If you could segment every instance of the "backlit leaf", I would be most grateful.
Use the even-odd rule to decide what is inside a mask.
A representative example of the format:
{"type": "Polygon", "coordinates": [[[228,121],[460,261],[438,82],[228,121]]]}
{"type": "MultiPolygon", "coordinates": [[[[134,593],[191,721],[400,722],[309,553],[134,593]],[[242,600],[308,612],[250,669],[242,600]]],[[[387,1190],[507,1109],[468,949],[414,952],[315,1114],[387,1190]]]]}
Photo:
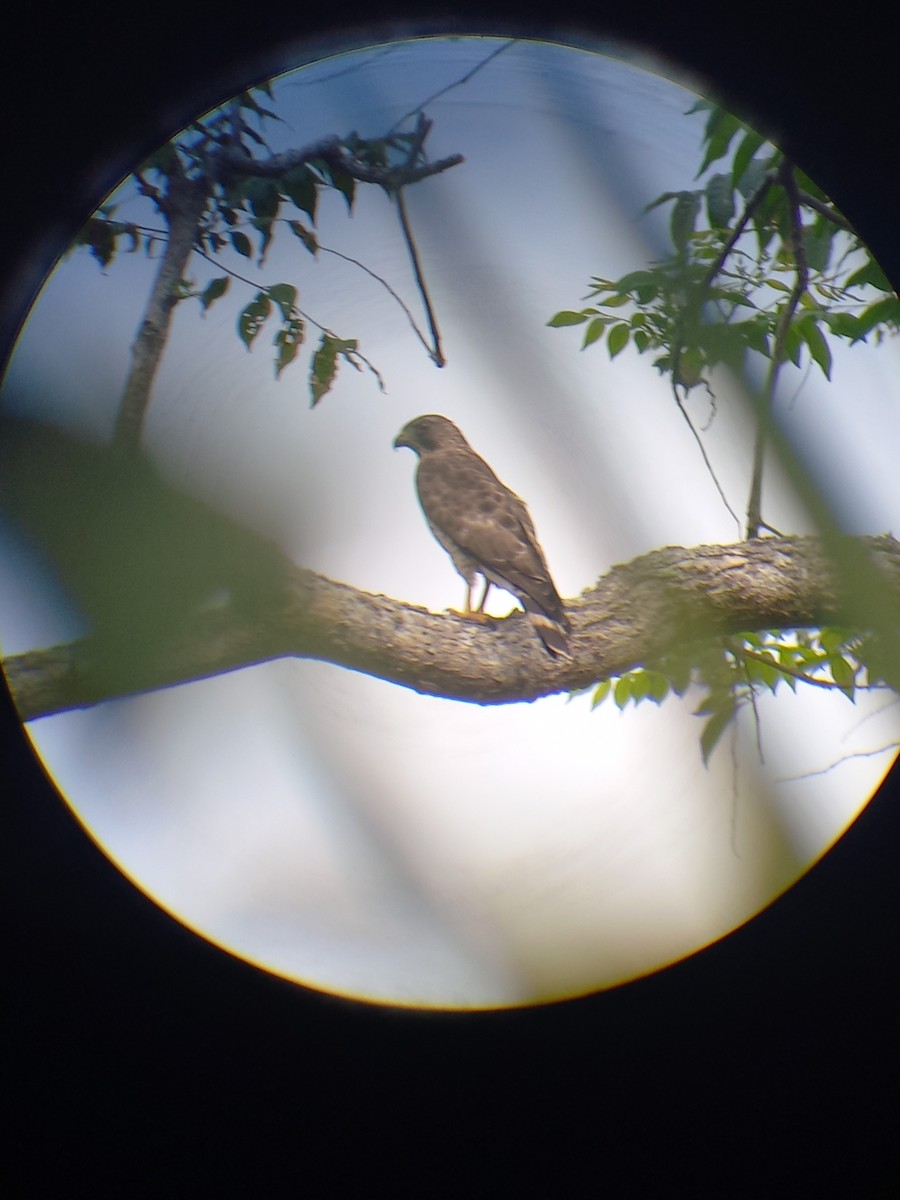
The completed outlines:
{"type": "Polygon", "coordinates": [[[608,352],[611,360],[613,359],[624,349],[628,342],[630,334],[630,330],[627,324],[622,323],[612,327],[607,337],[608,352]]]}
{"type": "Polygon", "coordinates": [[[211,280],[199,297],[202,308],[204,312],[218,299],[225,294],[230,284],[230,278],[226,276],[211,280]]]}
{"type": "Polygon", "coordinates": [[[577,312],[565,310],[557,313],[547,322],[548,326],[553,327],[559,327],[572,326],[584,323],[587,319],[587,314],[583,312],[577,312]]]}

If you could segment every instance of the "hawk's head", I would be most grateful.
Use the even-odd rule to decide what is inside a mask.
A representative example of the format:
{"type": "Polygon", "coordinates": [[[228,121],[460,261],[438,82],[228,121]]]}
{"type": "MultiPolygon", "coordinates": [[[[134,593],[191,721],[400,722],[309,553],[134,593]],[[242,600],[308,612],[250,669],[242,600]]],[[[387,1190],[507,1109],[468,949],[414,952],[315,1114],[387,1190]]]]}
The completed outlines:
{"type": "Polygon", "coordinates": [[[394,448],[406,447],[411,449],[419,455],[437,450],[448,449],[470,449],[466,440],[458,428],[444,416],[433,414],[428,414],[417,417],[406,424],[398,434],[393,443],[394,448]]]}

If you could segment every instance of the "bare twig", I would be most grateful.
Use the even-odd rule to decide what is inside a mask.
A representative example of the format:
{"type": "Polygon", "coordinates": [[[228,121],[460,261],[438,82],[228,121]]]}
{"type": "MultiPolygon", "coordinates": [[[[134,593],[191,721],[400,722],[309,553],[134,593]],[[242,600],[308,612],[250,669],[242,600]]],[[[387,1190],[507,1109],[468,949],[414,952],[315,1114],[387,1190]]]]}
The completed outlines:
{"type": "Polygon", "coordinates": [[[707,471],[715,486],[725,507],[734,520],[739,532],[741,525],[740,519],[730,504],[722,486],[717,477],[702,441],[700,434],[693,423],[678,392],[678,386],[673,376],[672,385],[673,395],[677,406],[683,417],[699,449],[707,471]]]}
{"type": "Polygon", "coordinates": [[[776,781],[782,783],[802,781],[812,778],[829,774],[841,765],[854,759],[875,757],[900,749],[900,743],[893,742],[874,750],[851,752],[844,755],[826,767],[789,777],[782,777],[776,781]]]}
{"type": "Polygon", "coordinates": [[[414,333],[430,357],[434,361],[434,351],[433,347],[419,328],[410,309],[400,296],[382,276],[372,270],[359,260],[326,246],[319,244],[318,249],[322,252],[339,258],[357,267],[379,283],[388,292],[404,313],[414,333]]]}
{"type": "Polygon", "coordinates": [[[442,352],[440,336],[424,277],[421,269],[416,246],[409,223],[402,191],[398,190],[395,196],[400,224],[407,246],[417,285],[427,317],[432,340],[429,355],[436,366],[443,367],[446,362],[442,352]]]}
{"type": "Polygon", "coordinates": [[[463,85],[468,82],[479,72],[501,54],[516,44],[517,39],[511,39],[494,50],[465,75],[435,92],[413,109],[404,114],[391,128],[391,133],[396,132],[406,120],[422,111],[436,100],[455,88],[463,85]]]}

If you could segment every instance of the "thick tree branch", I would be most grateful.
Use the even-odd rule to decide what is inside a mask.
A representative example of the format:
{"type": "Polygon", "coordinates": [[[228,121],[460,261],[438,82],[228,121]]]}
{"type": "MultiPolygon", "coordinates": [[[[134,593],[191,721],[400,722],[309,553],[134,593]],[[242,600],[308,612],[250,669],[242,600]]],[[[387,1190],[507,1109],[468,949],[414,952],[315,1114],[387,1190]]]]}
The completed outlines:
{"type": "Polygon", "coordinates": [[[815,627],[828,623],[858,626],[873,615],[893,666],[897,666],[897,615],[900,595],[900,542],[888,535],[835,542],[827,554],[819,538],[779,537],[722,546],[666,547],[615,568],[567,606],[573,628],[573,662],[549,659],[521,613],[482,626],[454,615],[439,614],[383,596],[369,594],[284,562],[278,593],[253,611],[235,601],[199,613],[166,637],[153,654],[128,663],[124,655],[112,681],[94,638],[10,657],[3,666],[23,720],[98,704],[103,700],[202,679],[281,657],[312,658],[356,670],[427,694],[487,705],[533,700],[546,695],[580,688],[653,660],[679,646],[720,634],[766,629],[815,627]],[[860,573],[880,592],[870,603],[859,592],[860,573]]]}

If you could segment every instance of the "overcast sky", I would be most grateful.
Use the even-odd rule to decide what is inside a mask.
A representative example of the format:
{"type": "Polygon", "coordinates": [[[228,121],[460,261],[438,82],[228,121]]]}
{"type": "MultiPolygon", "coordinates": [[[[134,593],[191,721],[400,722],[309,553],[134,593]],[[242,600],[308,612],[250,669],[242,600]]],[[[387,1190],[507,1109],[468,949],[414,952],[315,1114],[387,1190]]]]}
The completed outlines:
{"type": "MultiPolygon", "coordinates": [[[[759,702],[764,765],[749,721],[703,767],[689,701],[621,713],[561,697],[491,710],[429,698],[328,665],[283,660],[216,679],[33,722],[30,732],[50,771],[92,833],[130,876],[185,923],[242,956],[315,986],[382,1001],[463,1007],[536,1001],[606,985],[674,960],[735,927],[788,885],[838,836],[889,768],[890,754],[856,759],[805,780],[791,779],[898,738],[900,719],[881,697],[856,703],[819,693],[759,702]]],[[[639,214],[659,192],[693,186],[704,118],[684,115],[695,97],[644,67],[570,48],[519,42],[428,105],[431,157],[462,153],[466,163],[409,190],[408,205],[449,361],[441,372],[429,362],[401,310],[370,275],[330,254],[314,259],[283,229],[262,269],[233,254],[222,262],[261,283],[294,282],[302,309],[360,346],[386,379],[387,393],[344,365],[333,393],[309,411],[305,357],[274,381],[268,327],[248,354],[235,336],[236,313],[254,294],[237,286],[202,319],[194,303],[179,305],[149,414],[145,445],[169,478],[278,540],[295,561],[356,586],[441,610],[462,602],[463,584],[425,526],[413,493],[414,456],[390,448],[398,428],[420,412],[446,413],[529,506],[560,593],[573,597],[614,564],[661,545],[735,540],[737,532],[706,474],[664,381],[629,349],[611,364],[603,346],[580,353],[580,332],[545,327],[555,310],[579,306],[592,273],[614,278],[665,252],[664,213],[639,214]]],[[[81,251],[53,274],[20,340],[7,395],[26,393],[42,414],[95,438],[108,437],[154,266],[142,253],[120,257],[105,274],[81,251]]],[[[785,372],[782,419],[836,489],[833,499],[848,527],[868,533],[900,528],[900,490],[890,448],[898,443],[898,346],[837,351],[832,385],[810,372],[785,372]]],[[[437,39],[376,48],[310,66],[276,82],[274,106],[284,122],[265,129],[275,150],[352,129],[376,137],[502,45],[489,39],[437,39]]],[[[396,215],[380,190],[360,187],[352,219],[339,195],[322,198],[319,241],[363,262],[418,307],[396,215]]],[[[19,543],[8,537],[0,600],[0,634],[6,654],[72,637],[77,629],[19,543]]],[[[704,439],[735,510],[743,511],[749,480],[751,425],[734,388],[722,380],[717,414],[704,439]]],[[[786,532],[811,529],[786,482],[772,472],[765,517],[786,532]]],[[[118,210],[123,219],[159,223],[127,184],[118,210]]],[[[190,273],[200,283],[222,272],[196,259],[190,273]]],[[[494,591],[491,611],[502,616],[514,602],[494,591]]],[[[710,415],[698,394],[690,402],[698,424],[710,415]]]]}

